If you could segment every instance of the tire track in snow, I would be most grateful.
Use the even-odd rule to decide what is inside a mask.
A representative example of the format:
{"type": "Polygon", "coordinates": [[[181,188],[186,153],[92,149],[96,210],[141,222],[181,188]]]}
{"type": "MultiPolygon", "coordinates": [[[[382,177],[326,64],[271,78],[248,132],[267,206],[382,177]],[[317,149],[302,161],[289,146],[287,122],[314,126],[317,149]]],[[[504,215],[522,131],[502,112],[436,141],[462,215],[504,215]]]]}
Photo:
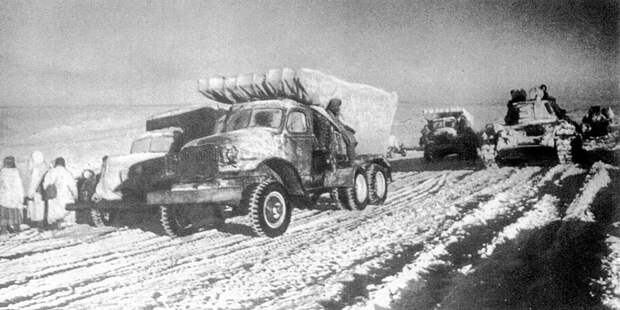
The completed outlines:
{"type": "MultiPolygon", "coordinates": [[[[38,297],[20,302],[14,306],[35,309],[42,305],[62,305],[66,308],[78,308],[102,302],[102,307],[118,308],[120,304],[140,306],[153,301],[152,294],[153,290],[161,291],[170,298],[190,298],[186,296],[176,297],[182,290],[193,290],[203,296],[217,287],[232,287],[240,283],[240,279],[248,280],[252,275],[261,275],[261,271],[249,272],[248,268],[262,268],[289,256],[303,260],[298,263],[286,260],[291,266],[286,268],[276,265],[272,268],[263,270],[263,280],[250,282],[245,289],[256,288],[259,282],[264,287],[263,293],[239,300],[253,305],[260,304],[265,297],[276,292],[296,294],[307,284],[316,289],[316,281],[332,277],[344,268],[356,264],[344,259],[359,247],[358,257],[375,256],[382,248],[362,247],[366,241],[381,236],[373,236],[369,233],[359,238],[360,231],[369,231],[374,222],[383,223],[379,234],[387,234],[394,218],[410,216],[412,202],[419,202],[428,198],[434,192],[445,190],[447,182],[465,176],[461,182],[465,182],[474,173],[466,172],[449,172],[415,173],[397,179],[395,189],[390,192],[390,200],[385,206],[371,207],[362,212],[305,210],[299,213],[301,219],[292,223],[289,232],[280,238],[266,239],[219,232],[201,232],[192,240],[167,240],[163,237],[165,243],[170,245],[162,249],[155,248],[138,255],[125,257],[126,253],[119,254],[101,267],[97,264],[58,274],[69,280],[64,283],[73,290],[63,289],[47,295],[46,290],[54,289],[53,285],[43,289],[38,297]],[[288,270],[291,278],[273,286],[268,286],[278,275],[291,268],[301,268],[295,272],[288,270]],[[305,267],[315,269],[323,276],[312,278],[305,267]],[[335,252],[329,255],[321,254],[326,247],[335,252]],[[408,189],[407,182],[416,183],[415,190],[408,189]],[[292,274],[309,278],[295,280],[292,274]],[[306,254],[313,261],[304,261],[306,254]],[[145,292],[143,287],[154,287],[145,292]],[[240,264],[230,264],[235,261],[244,262],[240,264]]],[[[49,278],[33,284],[27,288],[36,291],[50,283],[56,283],[57,278],[49,278]]],[[[118,244],[109,244],[109,240],[100,240],[93,243],[114,248],[118,244]]],[[[420,211],[420,216],[434,207],[427,202],[420,211]]],[[[431,226],[435,224],[432,216],[425,225],[431,226]]],[[[489,175],[487,181],[505,177],[500,175],[495,178],[489,175]]],[[[135,251],[141,251],[140,241],[135,251]]],[[[417,224],[412,220],[408,225],[417,224]]],[[[475,185],[472,189],[482,189],[475,185]]],[[[213,304],[219,299],[213,298],[213,304]]]]}
{"type": "Polygon", "coordinates": [[[277,245],[280,246],[282,245],[277,245]]]}
{"type": "Polygon", "coordinates": [[[486,226],[489,221],[504,217],[511,217],[520,212],[513,209],[520,204],[535,197],[537,189],[562,172],[560,167],[546,172],[544,175],[529,181],[532,177],[539,172],[535,169],[522,169],[520,173],[527,171],[523,179],[518,179],[522,182],[513,184],[497,191],[491,200],[483,203],[459,220],[454,222],[437,237],[426,245],[425,249],[412,263],[405,266],[402,271],[394,276],[383,280],[386,284],[370,294],[370,301],[352,307],[355,309],[370,306],[389,308],[393,302],[398,301],[411,282],[419,281],[433,268],[444,265],[449,265],[451,262],[444,260],[450,256],[449,248],[465,240],[468,236],[467,231],[477,226],[486,226]]]}
{"type": "MultiPolygon", "coordinates": [[[[544,195],[535,205],[533,209],[525,214],[514,223],[504,228],[491,243],[478,252],[484,255],[465,275],[455,279],[449,288],[450,293],[442,300],[436,301],[446,308],[463,308],[467,309],[490,308],[545,308],[551,305],[558,308],[599,308],[605,297],[599,282],[595,280],[602,273],[598,258],[605,250],[603,230],[608,220],[607,215],[616,200],[613,194],[607,172],[594,165],[590,171],[576,170],[572,167],[553,181],[553,189],[545,188],[544,195]],[[570,196],[560,197],[570,191],[570,196]]],[[[415,302],[402,303],[400,308],[415,307],[415,302]]]]}

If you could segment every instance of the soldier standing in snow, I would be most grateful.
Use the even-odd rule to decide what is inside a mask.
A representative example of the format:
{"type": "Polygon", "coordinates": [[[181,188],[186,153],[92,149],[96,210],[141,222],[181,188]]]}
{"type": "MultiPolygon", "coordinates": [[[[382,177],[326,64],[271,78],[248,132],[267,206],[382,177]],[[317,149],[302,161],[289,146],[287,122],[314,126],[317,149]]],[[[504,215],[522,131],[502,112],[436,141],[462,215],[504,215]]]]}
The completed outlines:
{"type": "Polygon", "coordinates": [[[48,188],[54,185],[56,193],[55,197],[48,199],[48,216],[47,220],[49,224],[53,224],[58,221],[63,219],[68,212],[64,209],[67,203],[73,203],[78,196],[75,179],[66,168],[64,158],[60,157],[55,160],[54,167],[47,173],[44,179],[43,184],[44,191],[48,192],[48,188]]]}
{"type": "Polygon", "coordinates": [[[31,154],[30,169],[30,180],[27,189],[26,195],[28,203],[27,204],[27,215],[31,224],[34,226],[39,226],[44,221],[46,203],[43,199],[41,194],[42,190],[42,186],[41,186],[44,176],[48,169],[48,165],[44,161],[43,154],[39,151],[35,151],[31,154]]]}
{"type": "Polygon", "coordinates": [[[0,234],[3,234],[7,232],[19,232],[22,221],[23,197],[24,197],[23,186],[19,172],[15,165],[15,159],[13,156],[9,156],[3,159],[3,167],[0,171],[0,234]]]}

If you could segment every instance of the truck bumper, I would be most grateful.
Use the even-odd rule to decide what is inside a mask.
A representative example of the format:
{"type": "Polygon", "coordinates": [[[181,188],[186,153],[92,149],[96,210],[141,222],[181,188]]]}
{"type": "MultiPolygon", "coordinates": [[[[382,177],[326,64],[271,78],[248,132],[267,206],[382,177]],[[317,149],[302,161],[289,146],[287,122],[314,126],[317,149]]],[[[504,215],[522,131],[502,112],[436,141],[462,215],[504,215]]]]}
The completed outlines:
{"type": "Polygon", "coordinates": [[[70,211],[87,210],[91,209],[106,210],[120,209],[131,210],[136,210],[152,208],[153,206],[148,205],[144,202],[131,202],[120,200],[103,200],[96,202],[81,202],[83,201],[67,204],[65,209],[70,211]]]}
{"type": "Polygon", "coordinates": [[[158,191],[147,193],[147,203],[150,205],[163,205],[186,204],[202,204],[225,205],[238,205],[242,197],[242,188],[240,187],[229,187],[219,188],[215,187],[197,188],[183,188],[164,191],[158,191]]]}

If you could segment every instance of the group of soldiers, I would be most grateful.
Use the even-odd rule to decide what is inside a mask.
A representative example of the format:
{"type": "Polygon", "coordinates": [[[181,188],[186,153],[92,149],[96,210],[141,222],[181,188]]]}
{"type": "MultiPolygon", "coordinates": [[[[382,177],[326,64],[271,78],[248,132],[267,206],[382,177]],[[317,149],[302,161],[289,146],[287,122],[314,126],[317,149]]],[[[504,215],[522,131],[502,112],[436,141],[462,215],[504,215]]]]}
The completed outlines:
{"type": "Polygon", "coordinates": [[[77,186],[74,177],[66,168],[66,164],[63,157],[56,158],[52,166],[45,163],[43,153],[36,151],[31,154],[25,186],[13,156],[4,157],[0,174],[0,234],[19,232],[23,223],[40,228],[47,228],[56,226],[69,215],[65,209],[65,205],[74,201],[78,196],[77,186]]]}

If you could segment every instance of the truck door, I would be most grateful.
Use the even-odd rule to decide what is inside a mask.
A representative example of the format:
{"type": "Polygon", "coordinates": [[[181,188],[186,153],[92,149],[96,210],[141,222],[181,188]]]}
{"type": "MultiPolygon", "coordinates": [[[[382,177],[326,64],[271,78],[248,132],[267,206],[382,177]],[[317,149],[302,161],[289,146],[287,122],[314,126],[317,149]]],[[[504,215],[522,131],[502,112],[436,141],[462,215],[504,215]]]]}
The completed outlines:
{"type": "Polygon", "coordinates": [[[312,133],[312,129],[309,115],[303,109],[294,109],[289,112],[286,124],[285,132],[285,150],[290,156],[292,162],[295,166],[300,175],[302,182],[305,187],[311,187],[312,181],[311,169],[312,165],[312,157],[314,137],[312,133]]]}

